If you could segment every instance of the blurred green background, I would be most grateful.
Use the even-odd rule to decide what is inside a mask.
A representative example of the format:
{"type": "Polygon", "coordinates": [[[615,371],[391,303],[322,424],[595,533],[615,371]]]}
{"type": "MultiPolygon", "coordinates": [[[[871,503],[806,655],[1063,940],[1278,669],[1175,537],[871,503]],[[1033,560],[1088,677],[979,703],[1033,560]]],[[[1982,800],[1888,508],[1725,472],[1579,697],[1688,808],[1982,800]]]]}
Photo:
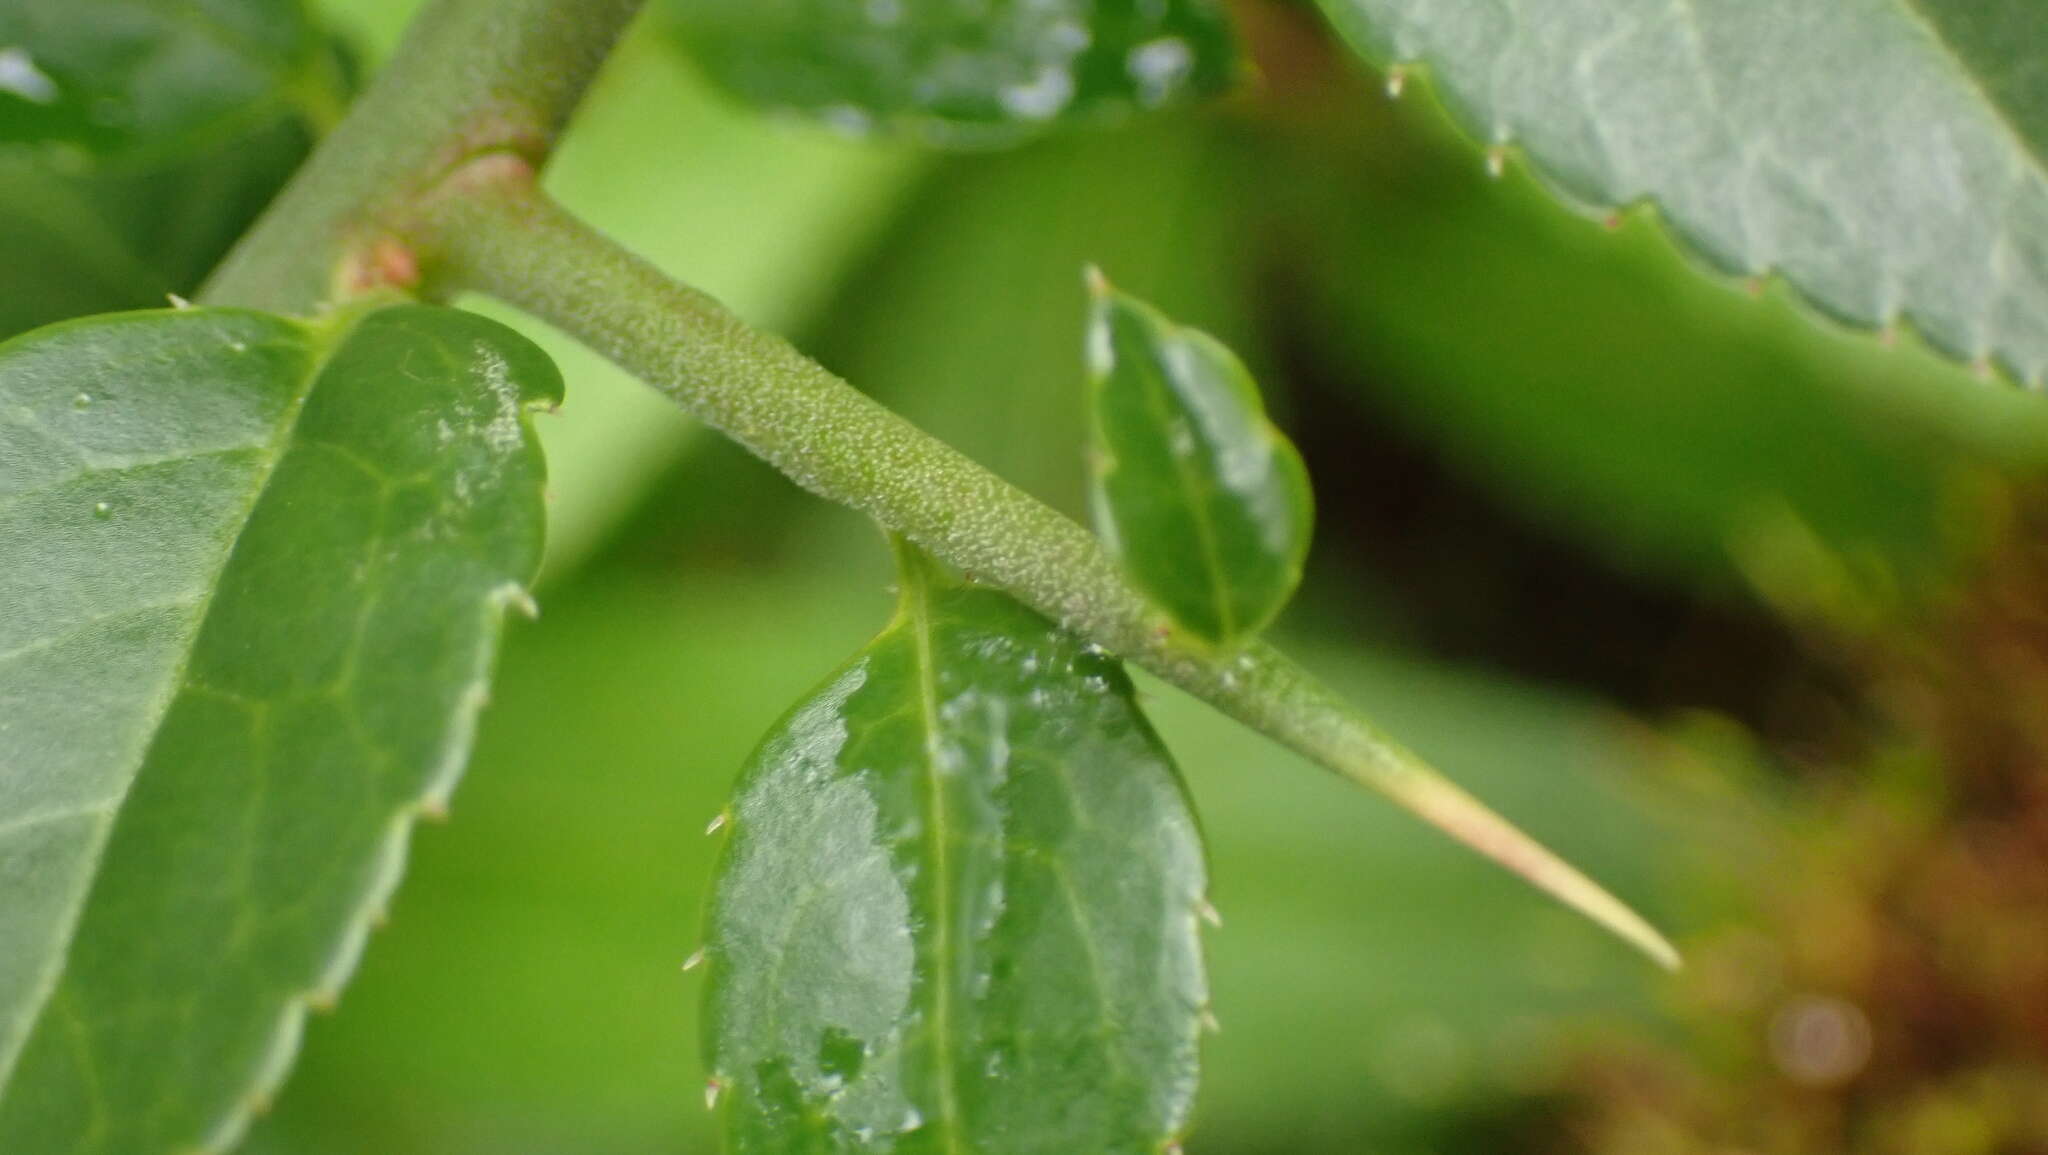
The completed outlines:
{"type": "MultiPolygon", "coordinates": [[[[1495,181],[1419,85],[1395,102],[1294,4],[1237,4],[1259,76],[1211,106],[999,153],[937,156],[753,114],[712,94],[652,17],[603,74],[547,182],[569,206],[1060,509],[1082,512],[1081,268],[1087,263],[1242,352],[1305,453],[1321,503],[1312,573],[1280,639],[1421,752],[1714,961],[1736,926],[1782,955],[1811,924],[1776,922],[1752,849],[1792,844],[1870,781],[1914,799],[1943,797],[1941,751],[1887,758],[1912,741],[1868,687],[1885,676],[1940,690],[1930,667],[1887,664],[1933,607],[1963,605],[2048,443],[2040,402],[1937,361],[1906,335],[1889,344],[1815,323],[1781,286],[1721,284],[1677,253],[1647,211],[1602,222],[1569,212],[1518,167],[1495,181]]],[[[585,351],[501,309],[476,303],[535,334],[563,364],[571,401],[544,424],[554,513],[540,621],[517,625],[453,821],[416,837],[410,877],[338,1013],[312,1022],[297,1074],[247,1146],[263,1155],[617,1153],[714,1150],[695,1032],[701,976],[678,969],[696,944],[715,842],[701,835],[756,737],[885,620],[887,561],[880,538],[854,515],[817,503],[585,351]]],[[[1810,1079],[1771,1035],[1812,991],[1780,963],[1743,1009],[1708,1016],[1735,1044],[1701,1043],[1701,986],[1727,977],[1711,964],[1672,978],[1438,837],[1172,691],[1151,685],[1148,699],[1202,809],[1225,926],[1210,937],[1217,1011],[1193,1153],[1697,1151],[1698,1114],[1663,1100],[1657,1126],[1628,1131],[1601,1055],[1721,1056],[1730,1102],[1766,1102],[1780,1085],[1825,1097],[1858,1075],[1810,1079]]],[[[367,71],[389,52],[413,3],[326,0],[326,15],[367,71]]],[[[1878,1150],[1853,1123],[1752,1137],[1758,1151],[1878,1150]]],[[[1964,1105],[1963,1146],[1907,1149],[2001,1152],[2040,1115],[1978,1126],[1964,1105]]],[[[1880,1004],[1849,1017],[1888,1038],[1880,1004]]],[[[161,275],[174,287],[197,274],[173,255],[161,275]]]]}

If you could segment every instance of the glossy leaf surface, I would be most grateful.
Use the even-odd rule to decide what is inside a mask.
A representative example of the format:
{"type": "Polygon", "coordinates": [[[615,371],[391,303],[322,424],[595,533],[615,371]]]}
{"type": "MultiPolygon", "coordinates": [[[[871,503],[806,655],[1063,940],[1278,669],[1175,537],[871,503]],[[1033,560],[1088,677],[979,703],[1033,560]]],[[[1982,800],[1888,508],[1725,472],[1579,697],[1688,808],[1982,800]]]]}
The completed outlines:
{"type": "Polygon", "coordinates": [[[298,0],[12,0],[0,8],[0,143],[59,144],[100,157],[157,158],[201,149],[289,111],[320,127],[338,118],[345,88],[339,59],[298,0]]]}
{"type": "Polygon", "coordinates": [[[2048,373],[2048,25],[2036,0],[1703,0],[1674,4],[1589,0],[1533,4],[1510,0],[1318,0],[1342,34],[1377,62],[1424,64],[1447,100],[1485,143],[1521,146],[1541,173],[1576,198],[1604,206],[1651,199],[1676,230],[1717,266],[1741,274],[1781,273],[1822,309],[1854,322],[1876,326],[1904,318],[1953,355],[1999,362],[2035,385],[2048,373]]]}
{"type": "Polygon", "coordinates": [[[509,329],[455,310],[404,306],[317,326],[235,309],[140,313],[67,322],[0,346],[0,685],[0,1151],[49,1153],[222,1150],[284,1075],[307,1007],[333,1000],[398,876],[412,818],[443,803],[464,761],[506,606],[521,603],[542,544],[541,469],[523,409],[560,394],[552,365],[509,329]]]}
{"type": "Polygon", "coordinates": [[[1183,626],[1210,642],[1228,645],[1248,637],[1272,620],[1298,585],[1312,529],[1312,498],[1303,461],[1286,437],[1267,419],[1256,384],[1232,351],[1204,333],[1178,326],[1141,301],[1110,288],[1091,272],[1094,299],[1088,341],[1091,423],[1093,434],[1091,506],[1098,532],[1136,584],[1183,626]]]}
{"type": "Polygon", "coordinates": [[[1198,832],[1175,767],[1136,706],[1120,666],[996,591],[934,586],[922,560],[910,560],[897,621],[769,735],[742,777],[731,813],[732,836],[711,905],[706,1038],[733,1152],[1155,1153],[1184,1127],[1197,1075],[1197,1036],[1206,994],[1197,930],[1205,877],[1198,832]]]}
{"type": "Polygon", "coordinates": [[[1013,143],[1055,126],[1098,122],[1222,89],[1234,76],[1236,60],[1228,22],[1213,0],[681,0],[670,8],[702,67],[718,82],[752,103],[817,116],[843,131],[907,133],[931,144],[973,147],[1013,143]]]}

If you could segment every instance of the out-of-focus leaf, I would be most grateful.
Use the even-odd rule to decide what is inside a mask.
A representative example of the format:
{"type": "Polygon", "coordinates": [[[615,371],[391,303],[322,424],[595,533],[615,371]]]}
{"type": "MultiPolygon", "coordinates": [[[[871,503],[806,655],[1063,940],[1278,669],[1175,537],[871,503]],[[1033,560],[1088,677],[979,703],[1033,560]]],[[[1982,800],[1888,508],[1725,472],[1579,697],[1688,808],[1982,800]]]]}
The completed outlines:
{"type": "Polygon", "coordinates": [[[743,776],[731,812],[732,837],[710,911],[706,1036],[715,1089],[728,1095],[727,1132],[734,1152],[848,1151],[1157,1152],[1185,1126],[1196,1080],[1199,1015],[1207,1000],[1197,930],[1205,880],[1198,832],[1177,774],[1117,663],[993,590],[939,586],[927,562],[905,549],[899,616],[881,636],[770,734],[743,776]]]}
{"type": "Polygon", "coordinates": [[[846,131],[906,133],[930,144],[973,147],[1009,144],[1057,126],[1096,123],[1222,89],[1234,76],[1236,61],[1229,24],[1214,0],[688,0],[670,5],[679,28],[710,75],[739,96],[756,104],[816,116],[846,131]]]}
{"type": "Polygon", "coordinates": [[[1483,0],[1319,0],[1340,32],[1366,55],[1399,68],[1419,61],[1471,130],[1490,146],[1521,146],[1543,175],[1574,198],[1602,206],[1653,200],[1674,229],[1717,266],[1741,274],[1780,273],[1823,310],[1863,325],[1888,325],[1903,316],[1939,347],[1961,358],[1998,361],[2035,386],[2048,374],[2048,75],[2048,27],[2035,0],[1778,0],[1702,0],[1673,4],[1583,0],[1526,6],[1483,0]]]}
{"type": "Polygon", "coordinates": [[[1735,295],[1692,274],[1661,231],[1633,217],[1611,233],[1586,229],[1518,173],[1490,182],[1442,146],[1442,116],[1416,101],[1376,111],[1344,99],[1317,111],[1321,120],[1270,157],[1271,220],[1282,222],[1304,294],[1287,315],[1337,368],[1329,383],[1368,403],[1367,420],[1399,419],[1516,506],[1584,535],[1629,569],[1727,580],[1730,548],[1763,521],[1789,513],[1847,556],[1871,556],[1904,573],[1939,566],[1953,519],[1943,497],[1948,480],[1965,469],[2036,465],[2048,457],[2048,409],[2023,391],[1975,388],[1965,372],[1904,340],[1895,348],[1810,325],[1782,294],[1735,295]]]}
{"type": "Polygon", "coordinates": [[[167,293],[189,294],[296,167],[311,143],[305,126],[293,118],[278,118],[203,150],[146,164],[80,165],[51,150],[0,147],[0,338],[70,317],[162,305],[167,293]]]}
{"type": "Polygon", "coordinates": [[[204,149],[289,111],[322,128],[339,117],[344,87],[339,61],[299,0],[15,0],[0,9],[0,142],[68,146],[105,158],[161,158],[204,149]]]}
{"type": "Polygon", "coordinates": [[[285,1075],[307,1006],[332,999],[357,958],[370,919],[396,883],[413,817],[444,802],[465,759],[506,606],[521,603],[540,554],[542,466],[523,416],[526,406],[559,397],[559,377],[532,345],[495,323],[450,310],[408,305],[314,325],[233,309],[97,317],[33,332],[0,347],[0,606],[0,963],[0,1151],[64,1153],[224,1149],[285,1075]]]}
{"type": "Polygon", "coordinates": [[[1133,581],[1179,623],[1211,643],[1229,646],[1258,632],[1277,615],[1299,582],[1310,540],[1312,500],[1306,469],[1290,441],[1267,419],[1256,383],[1232,351],[1205,333],[1176,325],[1152,307],[1112,288],[1091,268],[1093,303],[1087,341],[1093,445],[1091,502],[1096,528],[1133,581]]]}

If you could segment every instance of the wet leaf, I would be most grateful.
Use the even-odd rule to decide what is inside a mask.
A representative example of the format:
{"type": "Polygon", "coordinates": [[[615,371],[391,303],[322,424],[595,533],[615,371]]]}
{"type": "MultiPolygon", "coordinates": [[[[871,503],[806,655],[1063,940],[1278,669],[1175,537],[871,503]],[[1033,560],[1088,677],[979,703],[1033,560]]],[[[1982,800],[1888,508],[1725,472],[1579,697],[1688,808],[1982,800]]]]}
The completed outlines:
{"type": "Polygon", "coordinates": [[[710,918],[706,1041],[734,1152],[836,1152],[1155,1153],[1185,1126],[1197,1074],[1197,1035],[1206,994],[1197,931],[1205,877],[1198,832],[1177,774],[1117,663],[994,590],[941,586],[922,560],[906,554],[899,616],[873,643],[770,733],[740,780],[710,918]]]}
{"type": "Polygon", "coordinates": [[[1113,289],[1091,270],[1094,297],[1088,342],[1093,439],[1091,504],[1097,529],[1134,582],[1180,624],[1208,641],[1228,646],[1256,633],[1280,611],[1299,582],[1312,528],[1312,499],[1305,467],[1292,445],[1267,418],[1255,383],[1232,351],[1204,333],[1178,326],[1141,301],[1113,289]]]}
{"type": "Polygon", "coordinates": [[[202,150],[290,112],[317,129],[336,121],[346,96],[345,65],[298,0],[206,0],[202,3],[159,0],[12,0],[0,9],[0,145],[24,143],[57,146],[99,158],[155,160],[202,150]]]}
{"type": "Polygon", "coordinates": [[[1054,127],[1101,122],[1223,89],[1234,77],[1236,59],[1229,24],[1214,0],[772,0],[685,0],[671,5],[674,20],[707,74],[742,98],[769,108],[794,110],[846,131],[904,133],[936,145],[975,147],[1015,143],[1054,127]]]}
{"type": "Polygon", "coordinates": [[[465,759],[506,606],[519,603],[540,555],[542,468],[522,411],[560,393],[553,367],[521,338],[492,322],[451,310],[408,305],[315,325],[234,309],[139,313],[66,322],[0,346],[0,658],[0,1152],[221,1151],[285,1074],[307,1007],[333,1000],[396,881],[413,817],[443,804],[465,759]]]}
{"type": "Polygon", "coordinates": [[[1338,30],[1367,56],[1397,68],[1419,61],[1465,123],[1488,145],[1523,148],[1539,172],[1576,199],[1604,207],[1650,199],[1675,230],[1717,266],[1742,275],[1780,273],[1824,311],[1863,325],[1887,325],[1903,318],[1955,357],[1996,361],[2037,386],[2048,373],[2048,28],[2037,0],[1781,0],[1775,3],[1705,0],[1674,4],[1587,0],[1532,6],[1470,0],[1318,0],[1338,30]]]}

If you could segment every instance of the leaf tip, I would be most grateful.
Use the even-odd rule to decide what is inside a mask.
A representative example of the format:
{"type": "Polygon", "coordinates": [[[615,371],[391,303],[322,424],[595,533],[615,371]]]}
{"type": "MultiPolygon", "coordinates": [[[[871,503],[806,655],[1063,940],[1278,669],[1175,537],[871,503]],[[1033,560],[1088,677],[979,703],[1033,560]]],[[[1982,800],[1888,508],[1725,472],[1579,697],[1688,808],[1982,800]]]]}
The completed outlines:
{"type": "Polygon", "coordinates": [[[1099,266],[1091,262],[1083,266],[1083,281],[1092,299],[1101,300],[1109,296],[1113,287],[1099,266]]]}

